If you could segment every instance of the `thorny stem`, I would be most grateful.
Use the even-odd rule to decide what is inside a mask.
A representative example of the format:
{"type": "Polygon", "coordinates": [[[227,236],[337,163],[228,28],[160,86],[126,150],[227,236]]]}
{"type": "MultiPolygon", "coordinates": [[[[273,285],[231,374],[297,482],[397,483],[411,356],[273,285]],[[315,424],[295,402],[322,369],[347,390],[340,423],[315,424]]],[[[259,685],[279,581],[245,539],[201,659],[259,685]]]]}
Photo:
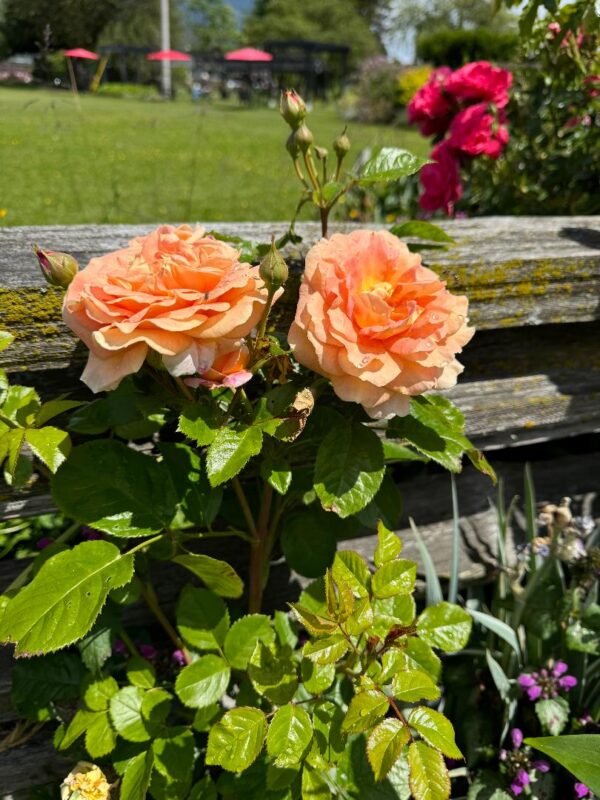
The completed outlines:
{"type": "Polygon", "coordinates": [[[268,546],[269,534],[269,519],[273,495],[273,488],[265,481],[255,540],[251,550],[249,578],[249,613],[257,613],[261,610],[262,597],[270,551],[268,546]]]}
{"type": "Polygon", "coordinates": [[[177,649],[181,650],[185,661],[187,665],[192,663],[191,657],[183,642],[160,607],[157,596],[153,587],[150,583],[146,584],[142,582],[140,584],[142,597],[143,597],[150,610],[169,637],[177,649]]]}

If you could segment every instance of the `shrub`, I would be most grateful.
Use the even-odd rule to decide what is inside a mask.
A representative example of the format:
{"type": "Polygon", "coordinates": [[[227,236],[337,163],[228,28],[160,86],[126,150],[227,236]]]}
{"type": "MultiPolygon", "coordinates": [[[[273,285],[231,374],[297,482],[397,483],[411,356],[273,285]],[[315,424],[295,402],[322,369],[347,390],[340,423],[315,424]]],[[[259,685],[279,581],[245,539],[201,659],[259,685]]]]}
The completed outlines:
{"type": "Polygon", "coordinates": [[[448,66],[452,68],[456,68],[470,61],[484,60],[501,61],[505,62],[511,59],[516,52],[518,44],[518,37],[516,33],[508,32],[497,32],[486,27],[473,30],[464,30],[442,29],[419,35],[417,42],[417,55],[419,59],[431,63],[435,66],[448,66]]]}
{"type": "Polygon", "coordinates": [[[402,69],[399,63],[381,56],[377,56],[364,61],[361,66],[357,89],[358,96],[357,107],[357,116],[359,120],[369,123],[388,123],[394,119],[398,98],[398,86],[402,69]]]}
{"type": "Polygon", "coordinates": [[[398,106],[407,106],[415,94],[429,79],[432,69],[428,66],[418,66],[403,70],[398,79],[398,85],[396,99],[398,106]]]}
{"type": "Polygon", "coordinates": [[[144,85],[129,83],[105,82],[99,86],[96,95],[119,98],[147,100],[159,97],[159,92],[157,86],[150,84],[144,85]]]}

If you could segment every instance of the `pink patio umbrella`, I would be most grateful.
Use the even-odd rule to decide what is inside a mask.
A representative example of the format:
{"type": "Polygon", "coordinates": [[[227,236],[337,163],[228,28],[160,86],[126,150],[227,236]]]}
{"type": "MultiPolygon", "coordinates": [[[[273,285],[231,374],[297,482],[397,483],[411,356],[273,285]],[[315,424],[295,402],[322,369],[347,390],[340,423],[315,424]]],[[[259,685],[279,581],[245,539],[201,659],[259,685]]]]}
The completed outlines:
{"type": "Polygon", "coordinates": [[[146,56],[146,59],[150,61],[170,61],[189,62],[192,60],[190,56],[184,52],[173,50],[164,50],[151,53],[146,56]]]}
{"type": "Polygon", "coordinates": [[[79,108],[79,101],[78,92],[75,74],[72,62],[72,58],[91,60],[95,61],[100,59],[99,55],[93,52],[83,48],[72,48],[64,51],[64,55],[66,58],[71,85],[72,90],[78,106],[79,108]]]}
{"type": "Polygon", "coordinates": [[[228,52],[225,55],[225,59],[229,61],[258,62],[269,62],[273,60],[273,56],[269,53],[255,48],[248,47],[228,52]]]}

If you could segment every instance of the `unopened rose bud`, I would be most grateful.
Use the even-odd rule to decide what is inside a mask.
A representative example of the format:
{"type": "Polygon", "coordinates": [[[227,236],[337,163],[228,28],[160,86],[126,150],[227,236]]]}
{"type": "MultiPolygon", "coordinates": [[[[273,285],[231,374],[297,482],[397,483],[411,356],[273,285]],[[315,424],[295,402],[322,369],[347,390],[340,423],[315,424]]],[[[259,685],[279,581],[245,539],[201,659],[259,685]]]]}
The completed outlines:
{"type": "Polygon", "coordinates": [[[337,137],[336,138],[333,143],[333,148],[336,155],[340,160],[349,152],[351,145],[349,139],[344,130],[344,132],[337,137]]]}
{"type": "Polygon", "coordinates": [[[294,141],[300,150],[304,153],[306,153],[314,141],[314,136],[306,124],[302,123],[299,128],[296,129],[293,135],[294,141]]]}
{"type": "Polygon", "coordinates": [[[79,266],[76,260],[69,254],[41,249],[35,244],[33,250],[38,259],[39,264],[46,281],[51,285],[61,287],[66,289],[69,285],[78,271],[79,266]]]}
{"type": "Polygon", "coordinates": [[[286,148],[291,157],[295,160],[299,157],[300,153],[300,149],[296,141],[294,131],[289,136],[286,142],[286,148]]]}
{"type": "Polygon", "coordinates": [[[269,250],[261,262],[259,268],[259,275],[264,282],[269,292],[273,292],[280,287],[284,285],[288,277],[289,272],[287,264],[276,247],[273,241],[269,250]]]}
{"type": "Polygon", "coordinates": [[[102,770],[97,766],[88,762],[80,761],[65,779],[61,785],[61,800],[110,800],[110,786],[102,770]]]}
{"type": "Polygon", "coordinates": [[[280,102],[280,112],[286,122],[294,129],[299,127],[306,115],[307,111],[306,106],[302,98],[293,90],[287,90],[282,92],[280,102]]]}
{"type": "Polygon", "coordinates": [[[318,160],[324,160],[328,157],[328,152],[326,148],[315,146],[315,148],[314,148],[316,156],[318,160]]]}

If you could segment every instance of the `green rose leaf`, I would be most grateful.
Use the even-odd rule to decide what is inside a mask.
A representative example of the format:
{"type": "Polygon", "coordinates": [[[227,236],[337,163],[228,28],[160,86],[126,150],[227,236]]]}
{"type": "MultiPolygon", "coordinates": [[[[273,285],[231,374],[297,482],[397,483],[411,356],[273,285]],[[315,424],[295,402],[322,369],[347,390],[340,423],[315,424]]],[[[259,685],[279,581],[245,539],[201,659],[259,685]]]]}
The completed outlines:
{"type": "Polygon", "coordinates": [[[185,406],[180,416],[178,426],[178,430],[201,447],[210,445],[213,442],[220,427],[218,409],[207,402],[200,402],[185,406]]]}
{"type": "Polygon", "coordinates": [[[145,692],[139,687],[127,686],[119,690],[110,700],[110,717],[116,731],[126,740],[132,742],[144,742],[150,740],[151,734],[142,716],[141,710],[145,692]]]}
{"type": "Polygon", "coordinates": [[[600,734],[589,734],[585,735],[571,735],[556,737],[534,737],[525,739],[525,743],[552,758],[567,769],[580,781],[587,785],[595,795],[600,795],[600,763],[598,757],[600,750],[600,734]]]}
{"type": "Polygon", "coordinates": [[[336,530],[334,525],[327,524],[328,520],[322,520],[323,515],[331,517],[316,509],[307,509],[301,513],[295,514],[288,519],[284,519],[281,537],[281,546],[289,567],[306,577],[316,578],[324,574],[327,568],[331,566],[336,552],[337,542],[336,530]]]}
{"type": "Polygon", "coordinates": [[[21,427],[27,427],[34,424],[36,415],[40,408],[40,401],[39,396],[36,391],[32,388],[19,385],[12,385],[7,388],[3,404],[2,411],[4,416],[21,427]]]}
{"type": "Polygon", "coordinates": [[[384,720],[372,730],[367,741],[367,756],[372,768],[376,781],[381,781],[386,777],[398,759],[403,748],[410,739],[410,733],[407,727],[398,719],[389,718],[384,720]]]}
{"type": "Polygon", "coordinates": [[[309,609],[299,604],[290,604],[291,607],[299,622],[306,628],[308,632],[314,636],[321,636],[333,633],[338,629],[338,623],[332,620],[320,616],[314,613],[309,609]]]}
{"type": "Polygon", "coordinates": [[[373,603],[373,633],[384,639],[393,627],[410,625],[414,621],[416,608],[414,598],[410,595],[398,595],[394,597],[382,599],[375,599],[373,603]]]}
{"type": "Polygon", "coordinates": [[[304,647],[303,652],[303,656],[310,659],[319,665],[336,663],[349,649],[349,645],[346,639],[341,635],[332,635],[321,638],[313,642],[307,642],[304,647]]]}
{"type": "Polygon", "coordinates": [[[85,734],[85,745],[88,753],[92,759],[102,758],[112,752],[116,745],[116,734],[111,724],[108,710],[94,712],[88,719],[85,734]]]}
{"type": "Polygon", "coordinates": [[[170,712],[173,696],[164,689],[155,687],[145,691],[142,701],[141,708],[142,718],[156,728],[164,725],[170,712]]]}
{"type": "Polygon", "coordinates": [[[52,481],[52,494],[57,505],[66,515],[116,536],[147,536],[160,532],[169,525],[175,512],[177,498],[166,466],[116,441],[102,439],[84,444],[74,448],[66,462],[58,469],[52,481]]]}
{"type": "Polygon", "coordinates": [[[255,690],[275,704],[282,705],[290,701],[294,695],[298,685],[297,668],[296,663],[290,658],[288,650],[277,652],[259,641],[249,662],[248,673],[255,690]]]}
{"type": "Polygon", "coordinates": [[[223,645],[229,626],[229,613],[223,600],[214,593],[206,589],[194,587],[188,584],[184,588],[181,593],[176,608],[176,623],[179,631],[184,639],[192,646],[201,650],[219,650],[223,645]]]}
{"type": "Polygon", "coordinates": [[[111,698],[120,690],[116,680],[111,675],[97,680],[88,680],[83,688],[83,700],[86,707],[91,710],[98,711],[103,711],[108,709],[111,698]]]}
{"type": "Polygon", "coordinates": [[[120,790],[120,800],[146,800],[153,768],[154,758],[152,748],[134,756],[126,765],[120,790]]]}
{"type": "Polygon", "coordinates": [[[242,772],[252,764],[261,752],[267,729],[267,722],[264,713],[257,708],[241,707],[227,712],[210,730],[206,755],[206,764],[222,767],[231,772],[242,772]]]}
{"type": "Polygon", "coordinates": [[[210,654],[201,657],[183,669],[176,678],[175,689],[177,695],[183,704],[192,708],[202,708],[210,706],[221,698],[227,689],[231,673],[228,665],[220,656],[210,654]]]}
{"type": "Polygon", "coordinates": [[[400,595],[410,595],[414,590],[416,579],[416,564],[411,561],[398,559],[387,563],[377,569],[372,578],[372,589],[375,597],[383,599],[400,595]]]}
{"type": "Polygon", "coordinates": [[[394,697],[403,702],[410,703],[416,702],[420,700],[437,700],[440,696],[440,691],[438,687],[430,677],[422,671],[418,670],[398,672],[394,675],[392,685],[392,690],[394,697]]]}
{"type": "Polygon", "coordinates": [[[454,731],[451,722],[442,714],[424,706],[420,706],[412,710],[408,719],[409,724],[433,747],[439,750],[448,758],[459,759],[463,758],[462,754],[456,745],[454,737],[454,731]]]}
{"type": "Polygon", "coordinates": [[[63,431],[51,426],[47,426],[39,429],[29,428],[25,433],[25,439],[36,456],[54,473],[58,468],[66,459],[71,449],[71,443],[69,435],[63,431]]]}
{"type": "Polygon", "coordinates": [[[308,760],[315,766],[326,767],[340,760],[345,752],[346,736],[342,729],[344,721],[344,713],[338,705],[330,701],[325,701],[316,705],[313,714],[313,723],[314,731],[313,746],[308,760]]]}
{"type": "Polygon", "coordinates": [[[41,428],[50,420],[68,411],[81,406],[83,402],[61,399],[57,399],[43,403],[36,416],[35,423],[37,428],[41,428]]]}
{"type": "Polygon", "coordinates": [[[305,756],[312,740],[313,730],[310,716],[304,708],[288,704],[277,710],[268,729],[266,744],[268,753],[274,760],[276,766],[284,768],[298,764],[305,756]]]}
{"type": "Polygon", "coordinates": [[[187,521],[198,527],[210,527],[219,511],[221,505],[223,493],[222,488],[214,489],[210,486],[202,460],[201,456],[185,443],[179,442],[161,442],[159,448],[164,462],[172,479],[178,499],[179,506],[187,521]]]}
{"type": "Polygon", "coordinates": [[[275,491],[281,495],[285,495],[290,487],[292,479],[292,471],[288,461],[284,458],[280,456],[276,458],[267,458],[263,460],[260,471],[261,477],[269,483],[275,491]]]}
{"type": "Polygon", "coordinates": [[[441,671],[441,661],[428,644],[418,638],[410,637],[403,645],[401,650],[395,651],[397,660],[398,669],[407,670],[421,670],[428,674],[436,681],[439,679],[441,671]]]}
{"type": "Polygon", "coordinates": [[[174,729],[169,737],[155,739],[152,744],[152,748],[154,756],[154,766],[157,771],[171,782],[187,782],[193,770],[194,758],[194,737],[191,731],[184,729],[174,729]]]}
{"type": "Polygon", "coordinates": [[[415,800],[449,800],[451,787],[448,772],[441,753],[431,748],[425,742],[419,741],[411,744],[408,749],[409,783],[412,794],[415,800]]]}
{"type": "Polygon", "coordinates": [[[333,427],[325,437],[318,449],[315,468],[314,487],[324,509],[335,513],[344,518],[356,513],[365,507],[375,496],[383,479],[385,469],[382,443],[375,432],[356,421],[345,421],[333,427]]]}
{"type": "Polygon", "coordinates": [[[540,700],[535,704],[535,710],[543,730],[552,736],[557,736],[563,731],[567,724],[570,713],[568,701],[561,697],[556,698],[540,700]]]}
{"type": "Polygon", "coordinates": [[[135,657],[127,662],[126,673],[128,679],[130,683],[141,688],[145,689],[154,688],[156,681],[156,676],[155,671],[151,663],[145,659],[140,657],[135,657]]]}
{"type": "Polygon", "coordinates": [[[335,666],[332,664],[317,664],[309,659],[303,658],[301,662],[301,670],[302,684],[307,691],[313,694],[321,694],[331,686],[335,678],[335,666]]]}
{"type": "Polygon", "coordinates": [[[251,457],[261,452],[263,437],[261,429],[256,426],[238,430],[226,427],[220,428],[208,450],[207,457],[207,473],[211,486],[215,487],[233,478],[244,468],[251,457]]]}
{"type": "Polygon", "coordinates": [[[348,585],[354,595],[358,597],[368,597],[371,580],[371,575],[364,559],[358,552],[350,550],[340,550],[336,554],[333,564],[332,571],[332,576],[337,585],[348,585]]]}
{"type": "Polygon", "coordinates": [[[76,699],[79,695],[80,685],[85,673],[80,660],[74,653],[61,652],[38,658],[17,660],[13,662],[11,677],[12,681],[11,699],[19,715],[31,720],[43,722],[55,718],[55,705],[57,701],[67,701],[76,699]]]}
{"type": "Polygon", "coordinates": [[[267,645],[273,643],[275,639],[275,634],[268,617],[261,614],[253,614],[241,618],[234,623],[224,639],[224,652],[225,656],[233,668],[245,670],[259,640],[267,645]]]}
{"type": "Polygon", "coordinates": [[[381,567],[388,563],[394,561],[400,555],[402,548],[402,543],[399,537],[394,533],[387,529],[383,523],[379,522],[377,527],[378,543],[374,555],[374,562],[376,567],[381,567]]]}
{"type": "Polygon", "coordinates": [[[354,695],[350,703],[342,726],[344,731],[349,734],[353,734],[360,733],[367,730],[380,721],[387,713],[389,709],[389,703],[387,698],[380,690],[372,689],[367,689],[358,692],[354,695]]]}
{"type": "Polygon", "coordinates": [[[9,601],[0,623],[0,641],[16,643],[15,655],[34,655],[60,649],[83,637],[92,626],[99,614],[110,591],[129,582],[133,576],[134,556],[121,554],[116,545],[99,540],[79,544],[71,550],[60,552],[44,563],[33,580],[9,601]]]}
{"type": "Polygon", "coordinates": [[[4,330],[0,330],[0,353],[11,345],[10,344],[15,340],[15,336],[8,331],[4,330]]]}
{"type": "Polygon", "coordinates": [[[394,226],[390,230],[391,233],[400,238],[417,238],[424,239],[435,242],[448,243],[452,243],[456,241],[439,226],[428,222],[417,220],[411,220],[394,226]]]}
{"type": "Polygon", "coordinates": [[[175,557],[171,560],[187,569],[203,581],[210,590],[223,597],[232,598],[239,598],[243,591],[243,582],[235,570],[227,562],[202,554],[184,554],[175,557]]]}
{"type": "Polygon", "coordinates": [[[418,172],[424,164],[431,163],[429,159],[418,157],[404,149],[392,147],[382,147],[362,167],[357,183],[362,186],[374,183],[395,181],[418,172]]]}
{"type": "Polygon", "coordinates": [[[452,653],[457,652],[463,648],[467,643],[471,632],[472,620],[468,612],[458,606],[444,601],[434,606],[428,607],[420,616],[417,621],[417,631],[419,636],[424,642],[445,652],[452,653]]]}

